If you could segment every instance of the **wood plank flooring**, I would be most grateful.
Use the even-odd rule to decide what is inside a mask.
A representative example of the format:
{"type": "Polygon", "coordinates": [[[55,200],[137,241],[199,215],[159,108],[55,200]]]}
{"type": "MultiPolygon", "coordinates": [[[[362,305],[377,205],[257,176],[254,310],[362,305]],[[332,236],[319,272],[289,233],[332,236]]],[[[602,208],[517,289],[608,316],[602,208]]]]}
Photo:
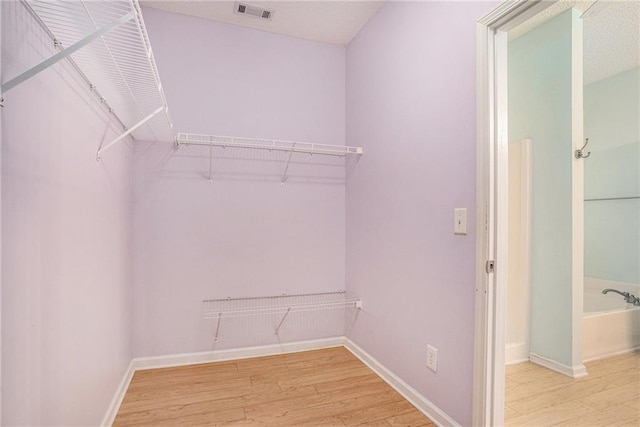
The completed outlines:
{"type": "Polygon", "coordinates": [[[371,426],[436,426],[344,347],[326,349],[258,358],[140,371],[135,373],[113,425],[118,426],[206,426],[250,425],[295,426],[348,426],[364,424],[371,426]]]}
{"type": "Polygon", "coordinates": [[[588,376],[580,379],[573,379],[532,363],[524,363],[507,367],[506,386],[505,425],[510,426],[629,426],[640,427],[640,351],[619,356],[587,363],[588,376]]]}

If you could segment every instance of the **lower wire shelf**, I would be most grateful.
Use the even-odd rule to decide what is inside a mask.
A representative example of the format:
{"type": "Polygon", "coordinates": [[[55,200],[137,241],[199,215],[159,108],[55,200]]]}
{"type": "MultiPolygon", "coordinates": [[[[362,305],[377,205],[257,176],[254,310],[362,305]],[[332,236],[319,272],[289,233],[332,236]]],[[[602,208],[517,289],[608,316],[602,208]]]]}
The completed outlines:
{"type": "Polygon", "coordinates": [[[203,319],[217,321],[215,332],[214,342],[218,342],[222,319],[244,317],[274,315],[280,314],[282,317],[275,329],[275,335],[278,335],[279,331],[289,314],[327,310],[332,310],[354,308],[362,310],[362,298],[349,298],[344,291],[333,292],[259,297],[215,299],[203,300],[203,319]]]}

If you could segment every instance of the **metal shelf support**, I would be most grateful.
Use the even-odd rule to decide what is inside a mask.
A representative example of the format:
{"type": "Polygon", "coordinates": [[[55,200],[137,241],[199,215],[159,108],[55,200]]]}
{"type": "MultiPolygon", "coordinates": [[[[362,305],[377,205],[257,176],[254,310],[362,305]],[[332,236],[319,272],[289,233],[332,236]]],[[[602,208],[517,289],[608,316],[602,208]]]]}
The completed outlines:
{"type": "Polygon", "coordinates": [[[97,152],[96,159],[100,162],[102,153],[107,150],[120,141],[136,130],[136,129],[144,124],[153,117],[167,107],[161,106],[152,113],[133,126],[125,132],[123,133],[104,147],[100,148],[97,152]]]}
{"type": "Polygon", "coordinates": [[[293,143],[292,148],[292,149],[289,153],[288,159],[287,160],[286,167],[285,167],[281,181],[281,184],[285,185],[284,184],[286,181],[288,177],[288,175],[287,175],[292,156],[293,156],[293,150],[295,147],[295,143],[293,143]]]}

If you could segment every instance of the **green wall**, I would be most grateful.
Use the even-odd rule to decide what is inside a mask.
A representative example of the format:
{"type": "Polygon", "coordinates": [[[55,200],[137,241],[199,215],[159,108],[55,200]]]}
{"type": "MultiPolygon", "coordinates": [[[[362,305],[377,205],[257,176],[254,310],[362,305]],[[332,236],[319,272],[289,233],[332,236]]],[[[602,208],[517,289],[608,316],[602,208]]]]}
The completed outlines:
{"type": "MultiPolygon", "coordinates": [[[[584,93],[584,121],[585,137],[591,138],[588,149],[593,153],[585,162],[585,200],[590,199],[625,197],[640,197],[640,68],[635,68],[585,86],[584,93]]],[[[640,199],[620,200],[585,201],[585,276],[631,283],[640,283],[640,199]]]]}
{"type": "Polygon", "coordinates": [[[509,141],[516,142],[524,138],[533,138],[531,298],[530,352],[569,366],[572,366],[572,304],[573,300],[572,265],[572,102],[572,51],[574,26],[580,25],[577,12],[569,10],[509,43],[508,56],[509,100],[509,141]]]}

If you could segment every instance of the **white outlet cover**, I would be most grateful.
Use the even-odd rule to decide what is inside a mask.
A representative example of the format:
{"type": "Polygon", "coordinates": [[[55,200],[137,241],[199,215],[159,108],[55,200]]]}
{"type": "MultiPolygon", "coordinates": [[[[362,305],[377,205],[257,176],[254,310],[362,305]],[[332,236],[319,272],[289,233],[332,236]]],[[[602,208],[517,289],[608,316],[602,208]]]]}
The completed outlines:
{"type": "Polygon", "coordinates": [[[467,208],[454,208],[454,234],[459,235],[467,235],[467,208]]]}

